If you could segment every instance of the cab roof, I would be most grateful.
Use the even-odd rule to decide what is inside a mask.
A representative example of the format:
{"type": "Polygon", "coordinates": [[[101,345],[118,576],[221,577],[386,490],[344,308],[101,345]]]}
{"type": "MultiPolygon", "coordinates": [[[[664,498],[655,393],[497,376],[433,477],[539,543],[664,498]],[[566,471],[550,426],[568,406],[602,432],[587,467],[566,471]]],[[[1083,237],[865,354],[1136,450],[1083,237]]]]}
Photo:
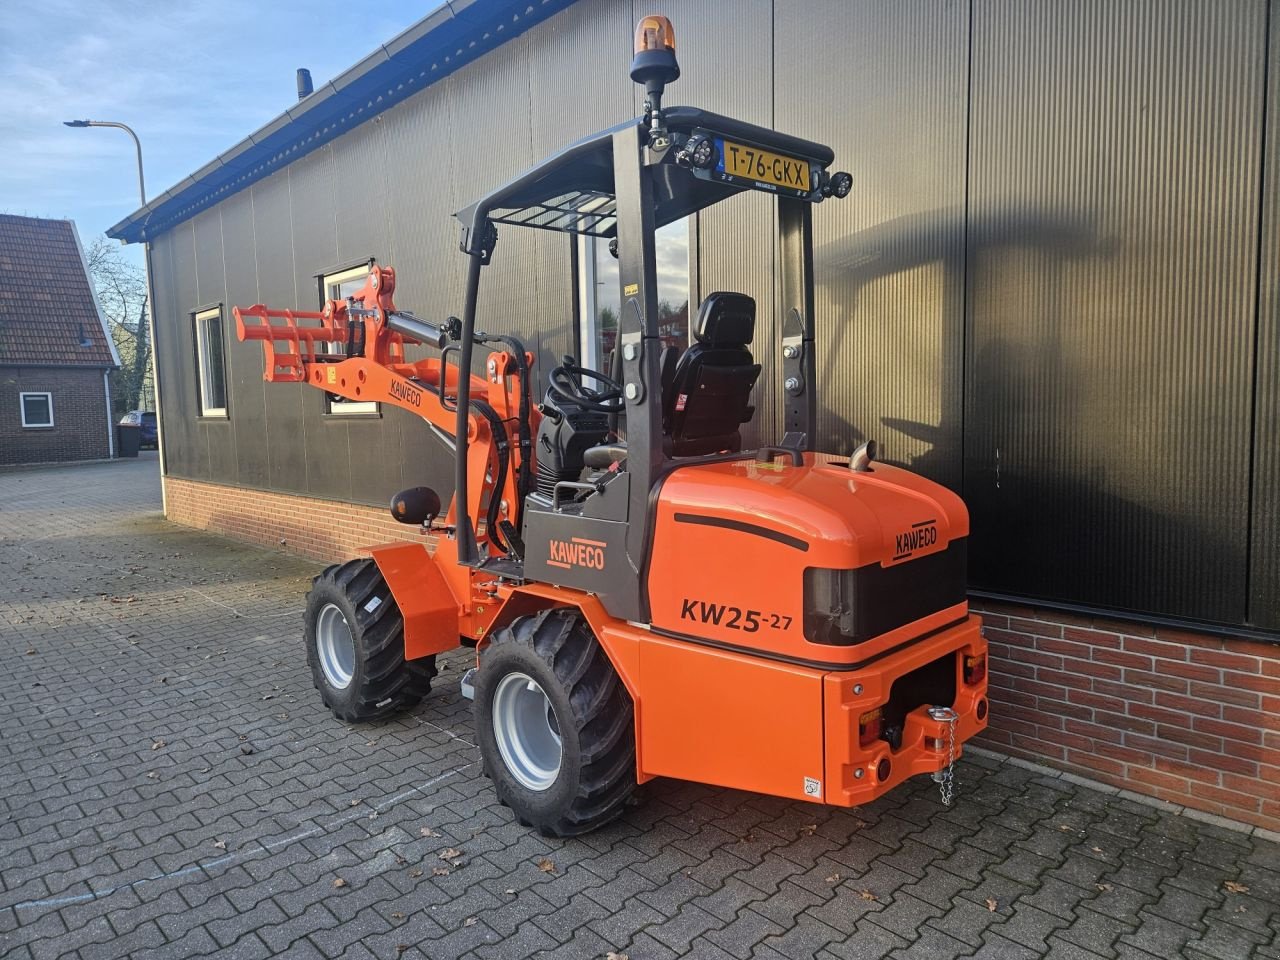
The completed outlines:
{"type": "MultiPolygon", "coordinates": [[[[616,203],[613,161],[613,138],[616,133],[645,123],[644,118],[634,118],[573,143],[484,196],[454,215],[467,227],[477,226],[485,216],[492,222],[603,237],[616,235],[616,203]]],[[[827,146],[693,107],[673,107],[662,112],[668,130],[688,136],[697,128],[746,141],[772,151],[813,162],[825,168],[834,161],[834,152],[827,146]]],[[[697,178],[673,163],[664,163],[655,168],[655,226],[661,227],[751,188],[745,186],[697,178]]]]}

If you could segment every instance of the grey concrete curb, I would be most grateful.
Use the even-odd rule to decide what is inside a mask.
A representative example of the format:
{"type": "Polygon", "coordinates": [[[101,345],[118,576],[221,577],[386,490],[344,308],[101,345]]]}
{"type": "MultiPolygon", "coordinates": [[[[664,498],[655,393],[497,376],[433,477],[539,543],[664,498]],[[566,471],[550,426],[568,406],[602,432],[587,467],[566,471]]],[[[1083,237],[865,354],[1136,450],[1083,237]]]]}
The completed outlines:
{"type": "Polygon", "coordinates": [[[1275,843],[1280,843],[1280,832],[1269,830],[1132,791],[1119,788],[1045,765],[1010,756],[983,747],[965,746],[965,752],[1035,772],[1043,776],[1061,780],[1105,794],[1118,796],[1173,815],[1183,816],[1201,822],[1275,843]]]}

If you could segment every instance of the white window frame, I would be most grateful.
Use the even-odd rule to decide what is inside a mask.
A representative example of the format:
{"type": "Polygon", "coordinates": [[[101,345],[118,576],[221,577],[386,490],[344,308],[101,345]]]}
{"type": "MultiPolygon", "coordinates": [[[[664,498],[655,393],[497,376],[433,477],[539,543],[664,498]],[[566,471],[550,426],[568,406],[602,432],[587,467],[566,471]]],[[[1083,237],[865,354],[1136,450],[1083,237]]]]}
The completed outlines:
{"type": "Polygon", "coordinates": [[[227,374],[225,364],[226,353],[225,332],[221,306],[198,311],[193,315],[198,369],[199,400],[201,416],[207,418],[228,418],[228,412],[225,403],[227,392],[227,374]],[[222,345],[223,368],[222,375],[224,406],[213,406],[209,404],[209,398],[213,391],[210,377],[211,369],[211,361],[209,354],[208,320],[216,318],[219,322],[219,329],[224,341],[222,345]]]}
{"type": "Polygon", "coordinates": [[[25,391],[19,393],[21,423],[24,429],[34,429],[51,428],[55,426],[52,396],[51,392],[41,391],[25,391]],[[48,422],[38,423],[28,422],[25,402],[27,397],[45,397],[48,404],[49,416],[48,422]]]}
{"type": "MultiPolygon", "coordinates": [[[[597,279],[596,260],[597,250],[607,250],[608,239],[579,233],[577,246],[579,288],[577,292],[580,307],[579,364],[586,368],[608,373],[601,368],[606,358],[599,356],[599,332],[597,328],[600,284],[597,279]]],[[[694,291],[694,272],[696,253],[695,215],[686,218],[689,231],[689,261],[687,281],[688,325],[685,338],[692,344],[695,312],[694,291]]]]}
{"type": "MultiPolygon", "coordinates": [[[[380,410],[379,403],[375,401],[355,401],[343,399],[336,400],[325,393],[325,414],[331,416],[378,416],[380,410]]],[[[356,267],[321,276],[321,306],[329,299],[337,299],[335,288],[355,280],[362,280],[369,275],[369,266],[367,263],[356,267]]],[[[334,343],[317,344],[318,352],[337,353],[343,349],[342,345],[334,343]]]]}

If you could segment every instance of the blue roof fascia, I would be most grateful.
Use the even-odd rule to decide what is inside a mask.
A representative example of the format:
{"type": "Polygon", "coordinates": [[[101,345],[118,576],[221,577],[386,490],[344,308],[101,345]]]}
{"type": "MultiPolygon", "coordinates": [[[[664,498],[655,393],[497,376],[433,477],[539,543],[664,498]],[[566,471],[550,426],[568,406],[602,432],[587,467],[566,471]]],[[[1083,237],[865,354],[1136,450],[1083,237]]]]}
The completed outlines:
{"type": "Polygon", "coordinates": [[[127,243],[147,241],[271,174],[443,78],[571,5],[575,0],[452,0],[378,49],[303,100],[108,230],[107,235],[127,243]]]}

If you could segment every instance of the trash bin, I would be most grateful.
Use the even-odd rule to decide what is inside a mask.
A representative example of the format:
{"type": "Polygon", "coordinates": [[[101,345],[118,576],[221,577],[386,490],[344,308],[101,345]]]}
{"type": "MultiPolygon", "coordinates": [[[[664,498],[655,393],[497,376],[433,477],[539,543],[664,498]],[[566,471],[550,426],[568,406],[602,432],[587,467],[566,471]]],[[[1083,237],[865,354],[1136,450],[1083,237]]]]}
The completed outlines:
{"type": "Polygon", "coordinates": [[[137,458],[139,454],[141,431],[140,425],[117,424],[117,457],[137,458]]]}

